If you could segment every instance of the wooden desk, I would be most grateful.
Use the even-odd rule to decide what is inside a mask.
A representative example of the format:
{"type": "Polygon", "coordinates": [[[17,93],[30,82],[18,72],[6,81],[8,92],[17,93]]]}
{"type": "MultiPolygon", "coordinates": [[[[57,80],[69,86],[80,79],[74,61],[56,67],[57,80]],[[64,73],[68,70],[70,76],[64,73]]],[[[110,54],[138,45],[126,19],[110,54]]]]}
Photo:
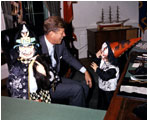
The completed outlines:
{"type": "Polygon", "coordinates": [[[138,37],[138,30],[140,29],[133,27],[131,28],[123,28],[119,29],[105,30],[98,30],[97,28],[91,29],[87,29],[87,33],[88,45],[88,58],[89,56],[90,55],[94,54],[100,49],[101,49],[102,44],[106,41],[112,42],[115,41],[127,40],[129,39],[138,37]]]}
{"type": "Polygon", "coordinates": [[[9,97],[1,96],[1,119],[4,120],[101,120],[104,118],[106,111],[92,109],[84,108],[73,106],[64,105],[56,104],[47,104],[42,102],[38,102],[14,98],[9,97]]]}
{"type": "Polygon", "coordinates": [[[127,71],[128,66],[129,64],[130,58],[129,58],[126,64],[123,72],[118,83],[117,88],[111,101],[110,105],[104,118],[106,120],[133,120],[135,119],[140,120],[140,118],[136,117],[136,114],[135,116],[133,112],[132,112],[135,107],[141,104],[143,104],[147,102],[147,100],[142,100],[134,98],[130,98],[117,95],[118,92],[120,88],[122,81],[124,81],[123,79],[127,71]]]}

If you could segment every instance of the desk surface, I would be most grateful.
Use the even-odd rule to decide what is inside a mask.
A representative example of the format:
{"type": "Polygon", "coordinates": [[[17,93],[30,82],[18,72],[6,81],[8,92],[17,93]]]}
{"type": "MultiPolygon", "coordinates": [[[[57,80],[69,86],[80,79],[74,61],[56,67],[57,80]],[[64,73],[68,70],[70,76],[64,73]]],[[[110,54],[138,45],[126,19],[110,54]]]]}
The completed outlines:
{"type": "Polygon", "coordinates": [[[2,96],[1,99],[1,119],[4,120],[100,120],[104,118],[106,111],[100,110],[91,109],[78,107],[74,106],[70,106],[57,104],[49,104],[38,102],[26,100],[15,98],[8,97],[2,96]]]}
{"type": "Polygon", "coordinates": [[[117,95],[119,89],[121,85],[122,81],[124,81],[123,78],[125,77],[129,64],[130,58],[129,58],[126,64],[123,72],[118,83],[117,88],[114,94],[109,107],[106,114],[104,118],[106,120],[141,120],[140,118],[133,114],[133,109],[137,106],[143,104],[144,104],[148,101],[146,100],[142,100],[130,98],[117,95]]]}

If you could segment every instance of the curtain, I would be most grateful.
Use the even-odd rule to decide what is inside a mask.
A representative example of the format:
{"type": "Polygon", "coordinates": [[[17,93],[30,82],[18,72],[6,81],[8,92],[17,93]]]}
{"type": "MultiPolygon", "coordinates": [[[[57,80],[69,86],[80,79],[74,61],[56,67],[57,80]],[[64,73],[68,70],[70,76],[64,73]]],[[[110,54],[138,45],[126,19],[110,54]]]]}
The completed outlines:
{"type": "Polygon", "coordinates": [[[50,13],[50,16],[61,16],[60,9],[60,1],[46,1],[44,2],[47,8],[50,13]]]}
{"type": "Polygon", "coordinates": [[[147,28],[147,1],[139,1],[139,25],[140,29],[142,32],[143,34],[144,32],[147,28]]]}
{"type": "Polygon", "coordinates": [[[1,31],[5,30],[6,28],[5,23],[4,16],[2,8],[1,9],[1,31]]]}
{"type": "Polygon", "coordinates": [[[2,0],[1,5],[3,12],[5,21],[6,29],[14,28],[13,27],[13,19],[11,13],[11,2],[9,1],[3,1],[2,0]]]}

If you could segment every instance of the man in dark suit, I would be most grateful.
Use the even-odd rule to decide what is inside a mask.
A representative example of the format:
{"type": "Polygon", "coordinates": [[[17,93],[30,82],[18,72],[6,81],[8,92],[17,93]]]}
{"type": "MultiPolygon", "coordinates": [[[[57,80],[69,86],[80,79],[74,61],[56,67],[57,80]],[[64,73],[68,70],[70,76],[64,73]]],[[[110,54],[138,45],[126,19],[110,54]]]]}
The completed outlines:
{"type": "Polygon", "coordinates": [[[40,42],[42,49],[42,53],[45,54],[49,54],[52,60],[52,64],[58,72],[63,71],[61,70],[60,69],[60,63],[61,59],[62,59],[72,66],[77,70],[85,74],[85,77],[86,83],[84,84],[81,83],[70,79],[61,77],[61,83],[59,83],[56,87],[56,89],[53,93],[53,90],[50,90],[51,94],[51,98],[55,100],[65,100],[65,99],[69,100],[69,104],[71,105],[80,106],[85,106],[85,101],[88,95],[88,91],[92,86],[92,81],[90,76],[88,72],[85,67],[81,65],[79,61],[73,57],[67,49],[64,42],[63,38],[65,35],[65,23],[62,18],[61,18],[57,16],[52,16],[48,18],[47,18],[44,23],[44,36],[41,36],[40,38],[40,42]],[[56,54],[56,58],[55,56],[52,56],[56,54]]]}

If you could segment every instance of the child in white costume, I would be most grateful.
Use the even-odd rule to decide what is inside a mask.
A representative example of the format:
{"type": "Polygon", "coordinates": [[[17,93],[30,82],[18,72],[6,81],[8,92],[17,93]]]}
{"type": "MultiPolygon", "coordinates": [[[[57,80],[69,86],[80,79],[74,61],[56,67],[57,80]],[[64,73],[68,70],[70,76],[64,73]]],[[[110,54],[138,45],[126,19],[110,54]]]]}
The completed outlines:
{"type": "Polygon", "coordinates": [[[130,48],[136,43],[140,40],[141,40],[141,37],[137,37],[139,38],[133,38],[129,40],[125,40],[113,42],[112,43],[104,42],[102,46],[101,50],[99,50],[96,54],[96,59],[93,60],[96,62],[92,62],[91,66],[98,75],[98,79],[99,93],[99,98],[98,100],[100,105],[99,108],[106,109],[107,109],[109,105],[114,92],[116,90],[117,84],[119,77],[119,67],[117,59],[120,56],[126,51],[130,48]]]}
{"type": "Polygon", "coordinates": [[[99,50],[96,54],[97,59],[95,59],[95,62],[92,62],[91,66],[98,75],[98,79],[99,93],[99,103],[103,109],[105,108],[106,110],[109,105],[111,99],[116,88],[118,79],[119,79],[119,69],[118,65],[117,60],[114,56],[109,44],[110,43],[104,42],[106,43],[103,43],[101,50],[99,50]]]}

